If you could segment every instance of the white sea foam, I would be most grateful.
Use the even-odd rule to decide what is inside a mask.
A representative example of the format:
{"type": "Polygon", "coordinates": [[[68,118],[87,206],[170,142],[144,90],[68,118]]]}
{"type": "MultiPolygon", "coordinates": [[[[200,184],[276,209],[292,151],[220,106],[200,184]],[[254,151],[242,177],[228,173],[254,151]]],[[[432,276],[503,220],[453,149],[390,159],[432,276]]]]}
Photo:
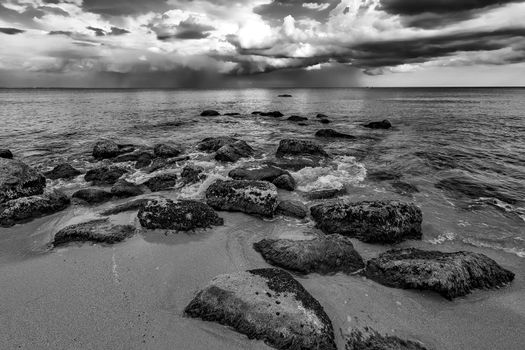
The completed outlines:
{"type": "Polygon", "coordinates": [[[456,238],[456,234],[453,232],[446,232],[442,234],[441,234],[436,238],[427,241],[430,243],[433,244],[441,244],[447,241],[451,241],[455,239],[456,238]]]}

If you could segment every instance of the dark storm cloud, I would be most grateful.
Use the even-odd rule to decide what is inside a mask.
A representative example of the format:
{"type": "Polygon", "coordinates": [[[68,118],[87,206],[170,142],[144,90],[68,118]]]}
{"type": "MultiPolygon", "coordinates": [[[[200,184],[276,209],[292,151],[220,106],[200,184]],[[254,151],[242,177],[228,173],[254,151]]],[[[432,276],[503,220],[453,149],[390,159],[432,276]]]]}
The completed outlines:
{"type": "Polygon", "coordinates": [[[207,38],[210,34],[209,32],[215,29],[213,26],[208,25],[197,22],[193,17],[190,17],[183,21],[182,21],[177,25],[172,27],[168,30],[153,28],[153,29],[157,34],[157,39],[163,41],[173,39],[202,39],[207,38]]]}
{"type": "Polygon", "coordinates": [[[149,12],[153,12],[160,13],[171,9],[166,0],[83,0],[82,5],[83,9],[89,12],[107,16],[117,16],[141,14],[149,12]]]}
{"type": "Polygon", "coordinates": [[[19,34],[24,32],[25,31],[20,29],[14,28],[10,28],[0,27],[0,33],[3,33],[9,35],[14,35],[19,34]]]}
{"type": "Polygon", "coordinates": [[[314,1],[316,0],[309,1],[287,0],[273,0],[271,3],[258,6],[254,10],[254,12],[260,15],[267,20],[280,21],[287,16],[290,15],[297,19],[301,19],[305,18],[310,19],[314,19],[320,22],[326,21],[331,10],[333,10],[342,0],[322,0],[314,1]],[[308,7],[306,4],[316,4],[320,6],[329,5],[325,8],[317,9],[308,7]]]}
{"type": "Polygon", "coordinates": [[[57,35],[72,36],[73,34],[73,32],[69,31],[51,31],[47,34],[52,35],[57,35]]]}

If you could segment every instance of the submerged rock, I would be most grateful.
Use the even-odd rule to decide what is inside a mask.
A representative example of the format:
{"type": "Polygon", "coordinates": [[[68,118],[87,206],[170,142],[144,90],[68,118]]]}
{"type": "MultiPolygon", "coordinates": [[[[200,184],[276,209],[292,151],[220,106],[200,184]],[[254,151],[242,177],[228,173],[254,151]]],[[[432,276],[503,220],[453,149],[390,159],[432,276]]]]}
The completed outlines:
{"type": "Polygon", "coordinates": [[[112,141],[108,140],[104,140],[96,143],[93,150],[92,154],[95,159],[99,160],[106,159],[110,159],[122,154],[133,152],[135,147],[127,145],[120,145],[112,141]]]}
{"type": "Polygon", "coordinates": [[[203,168],[198,166],[186,165],[188,166],[185,166],[181,173],[181,178],[184,182],[185,184],[189,184],[196,183],[205,179],[206,175],[203,168]]]}
{"type": "Polygon", "coordinates": [[[278,111],[274,111],[272,112],[262,112],[258,113],[259,115],[264,116],[268,116],[276,118],[279,118],[285,115],[278,111]]]}
{"type": "Polygon", "coordinates": [[[226,113],[223,115],[228,116],[238,116],[242,114],[235,112],[229,112],[231,113],[226,113]]]}
{"type": "Polygon", "coordinates": [[[373,129],[389,129],[393,126],[392,125],[389,120],[384,119],[386,120],[381,121],[371,122],[362,126],[373,129]]]}
{"type": "Polygon", "coordinates": [[[128,225],[115,225],[110,223],[109,219],[106,218],[82,223],[65,227],[56,233],[54,238],[53,245],[58,246],[73,242],[87,242],[112,244],[120,242],[134,235],[136,230],[135,227],[128,225]]]}
{"type": "Polygon", "coordinates": [[[418,343],[408,340],[404,340],[394,336],[384,336],[375,331],[368,329],[368,334],[364,335],[361,331],[354,330],[346,339],[345,350],[428,350],[418,343]]]}
{"type": "Polygon", "coordinates": [[[278,95],[278,97],[292,97],[292,95],[288,94],[280,94],[282,95],[278,95]]]}
{"type": "Polygon", "coordinates": [[[275,179],[272,183],[278,188],[290,191],[294,191],[296,187],[296,183],[294,178],[293,178],[291,174],[283,174],[275,179]]]}
{"type": "Polygon", "coordinates": [[[70,205],[70,199],[63,193],[58,191],[51,191],[43,194],[14,199],[1,204],[0,205],[0,226],[7,227],[20,223],[29,221],[33,219],[52,214],[63,210],[70,205]]]}
{"type": "Polygon", "coordinates": [[[149,179],[143,183],[150,191],[155,192],[168,190],[176,186],[177,182],[177,175],[174,173],[164,173],[166,174],[161,174],[153,177],[149,179]]]}
{"type": "Polygon", "coordinates": [[[33,168],[20,161],[2,158],[0,158],[0,203],[19,198],[24,197],[43,194],[46,184],[46,180],[44,176],[33,168]]]}
{"type": "Polygon", "coordinates": [[[137,185],[126,180],[120,179],[112,186],[111,191],[112,195],[116,197],[121,198],[132,197],[141,195],[144,193],[141,188],[137,185]]]}
{"type": "Polygon", "coordinates": [[[336,350],[332,324],[319,302],[315,299],[288,273],[282,270],[270,268],[253,270],[218,276],[211,281],[209,285],[200,291],[185,309],[185,314],[190,317],[216,322],[231,327],[252,339],[262,340],[271,347],[284,350],[302,350],[311,349],[336,350]]]}
{"type": "Polygon", "coordinates": [[[421,239],[422,234],[421,230],[422,216],[421,210],[414,204],[395,201],[375,201],[351,202],[344,200],[339,200],[332,202],[319,204],[314,206],[310,209],[318,228],[329,234],[336,233],[351,237],[355,237],[364,242],[373,243],[396,243],[408,239],[421,239]]]}
{"type": "Polygon", "coordinates": [[[498,288],[509,283],[514,279],[514,274],[498,265],[495,261],[482,254],[461,251],[452,253],[445,253],[437,251],[426,251],[410,248],[408,249],[396,249],[385,252],[378,257],[368,261],[365,272],[367,277],[387,286],[405,289],[432,290],[437,292],[446,298],[451,299],[469,294],[474,289],[498,288]]]}
{"type": "Polygon", "coordinates": [[[148,152],[143,152],[137,159],[135,166],[136,169],[142,169],[147,167],[151,165],[153,161],[153,156],[148,152]]]}
{"type": "Polygon", "coordinates": [[[419,190],[415,185],[408,183],[400,181],[396,181],[391,183],[391,185],[394,189],[394,191],[400,194],[405,195],[410,195],[414,193],[418,193],[420,191],[419,190]]]}
{"type": "Polygon", "coordinates": [[[213,110],[206,110],[204,111],[199,115],[204,116],[218,116],[222,115],[217,111],[213,110]]]}
{"type": "Polygon", "coordinates": [[[126,169],[116,166],[104,166],[90,170],[85,174],[84,178],[86,182],[90,182],[94,185],[112,185],[122,176],[127,173],[126,169]]]}
{"type": "Polygon", "coordinates": [[[477,181],[471,178],[464,176],[456,176],[441,180],[434,186],[437,188],[446,191],[456,196],[464,196],[476,199],[482,197],[488,197],[495,198],[510,204],[515,204],[519,201],[511,196],[500,192],[496,186],[489,184],[477,181]]]}
{"type": "Polygon", "coordinates": [[[173,201],[169,199],[155,199],[150,201],[139,210],[138,215],[139,220],[142,226],[149,229],[168,229],[182,231],[194,230],[198,228],[209,228],[212,226],[219,226],[224,224],[224,222],[211,207],[203,203],[195,201],[187,200],[173,201]]]}
{"type": "Polygon", "coordinates": [[[105,202],[110,200],[114,196],[110,193],[100,189],[90,188],[88,189],[82,189],[77,191],[73,193],[72,197],[82,200],[90,204],[97,204],[105,202]]]}
{"type": "Polygon", "coordinates": [[[133,152],[119,155],[112,159],[113,163],[131,162],[135,162],[141,158],[142,157],[146,155],[152,158],[153,154],[147,151],[141,150],[140,150],[133,152]]]}
{"type": "Polygon", "coordinates": [[[286,216],[293,217],[300,219],[305,218],[308,214],[308,210],[306,206],[302,203],[298,201],[288,200],[284,200],[279,203],[276,209],[276,213],[286,216]]]}
{"type": "Polygon", "coordinates": [[[303,195],[309,200],[315,200],[330,199],[346,195],[348,193],[346,187],[341,188],[325,189],[307,192],[303,195]]]}
{"type": "Polygon", "coordinates": [[[13,159],[13,155],[11,151],[8,149],[0,149],[0,158],[9,159],[13,159]]]}
{"type": "Polygon", "coordinates": [[[328,119],[328,116],[324,114],[319,113],[319,114],[316,115],[316,118],[321,119],[328,119]]]}
{"type": "Polygon", "coordinates": [[[168,168],[172,167],[173,165],[177,166],[179,162],[186,161],[190,159],[189,156],[181,156],[179,157],[166,159],[164,158],[158,158],[154,159],[151,165],[145,169],[142,170],[147,173],[152,173],[161,169],[168,168]]]}
{"type": "Polygon", "coordinates": [[[271,161],[267,162],[268,165],[276,167],[293,171],[298,171],[307,167],[313,167],[311,168],[319,167],[321,163],[319,159],[315,159],[302,157],[295,157],[293,158],[280,158],[275,161],[271,161]]]}
{"type": "Polygon", "coordinates": [[[101,215],[106,216],[115,215],[123,212],[139,210],[142,207],[147,204],[150,199],[144,198],[139,198],[141,199],[137,199],[115,206],[102,212],[101,215]]]}
{"type": "Polygon", "coordinates": [[[81,174],[82,174],[82,172],[74,168],[70,165],[66,163],[63,163],[56,166],[56,167],[49,171],[44,173],[45,177],[52,180],[63,179],[71,179],[76,177],[81,174]]]}
{"type": "Polygon", "coordinates": [[[208,153],[215,152],[225,145],[232,144],[240,140],[238,140],[238,139],[226,136],[219,136],[221,137],[216,137],[206,138],[199,142],[197,146],[197,149],[201,151],[208,152],[208,153]]]}
{"type": "Polygon", "coordinates": [[[308,120],[308,118],[307,117],[303,117],[295,115],[292,116],[288,118],[287,119],[287,120],[295,122],[299,122],[308,120]]]}
{"type": "Polygon", "coordinates": [[[279,188],[288,190],[293,191],[296,185],[295,181],[289,172],[273,166],[264,166],[261,168],[253,169],[249,169],[237,168],[230,171],[228,175],[232,178],[236,180],[245,180],[266,181],[271,182],[279,188]]]}
{"type": "Polygon", "coordinates": [[[321,119],[318,121],[322,124],[327,124],[331,123],[331,121],[327,119],[321,119]]]}
{"type": "Polygon", "coordinates": [[[280,158],[286,156],[295,156],[300,155],[317,156],[328,157],[328,155],[320,145],[311,141],[300,140],[296,139],[284,139],[280,141],[278,149],[276,153],[276,157],[280,158]]]}
{"type": "Polygon", "coordinates": [[[229,144],[223,146],[216,151],[215,159],[219,161],[230,162],[235,162],[242,158],[249,157],[253,155],[253,151],[252,147],[248,145],[245,141],[241,140],[236,141],[236,142],[229,144]]]}
{"type": "Polygon", "coordinates": [[[182,152],[179,149],[172,145],[166,144],[158,144],[154,146],[154,154],[156,157],[163,158],[170,158],[179,156],[182,152]]]}
{"type": "Polygon", "coordinates": [[[351,135],[338,132],[332,129],[322,129],[317,131],[315,135],[316,137],[331,138],[340,138],[351,139],[355,139],[356,137],[351,135]]]}
{"type": "Polygon", "coordinates": [[[266,261],[273,265],[293,271],[305,274],[312,273],[328,274],[340,272],[351,273],[355,272],[364,268],[364,263],[362,258],[355,250],[349,238],[339,235],[329,235],[306,240],[272,239],[265,239],[253,245],[254,249],[261,254],[266,261]]]}
{"type": "Polygon", "coordinates": [[[380,181],[399,180],[402,176],[402,174],[398,173],[398,172],[385,170],[381,170],[379,171],[371,172],[367,174],[367,179],[373,181],[380,181]]]}
{"type": "Polygon", "coordinates": [[[206,196],[207,204],[218,210],[233,211],[238,211],[250,214],[257,214],[269,217],[273,216],[277,203],[277,190],[274,184],[260,181],[238,180],[226,181],[218,180],[209,187],[206,192],[206,196]]]}

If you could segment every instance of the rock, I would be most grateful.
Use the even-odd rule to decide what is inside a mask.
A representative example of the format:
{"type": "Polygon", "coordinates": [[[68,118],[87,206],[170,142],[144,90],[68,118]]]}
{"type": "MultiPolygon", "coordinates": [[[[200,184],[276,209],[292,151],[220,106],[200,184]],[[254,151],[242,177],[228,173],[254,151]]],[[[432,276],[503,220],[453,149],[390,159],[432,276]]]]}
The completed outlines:
{"type": "Polygon", "coordinates": [[[185,314],[190,317],[216,322],[231,327],[252,339],[262,340],[268,345],[277,349],[297,350],[310,349],[337,350],[334,338],[333,327],[330,320],[317,300],[312,297],[289,273],[278,269],[258,269],[244,272],[218,276],[211,281],[209,285],[200,291],[185,309],[185,314]]]}
{"type": "Polygon", "coordinates": [[[306,126],[309,124],[302,122],[300,122],[296,125],[302,126],[306,126]]]}
{"type": "Polygon", "coordinates": [[[483,197],[495,198],[510,204],[516,204],[519,200],[510,195],[506,194],[500,192],[497,187],[487,183],[479,182],[477,180],[464,176],[456,176],[441,180],[434,186],[437,188],[446,191],[457,197],[465,196],[465,197],[477,199],[483,197]]]}
{"type": "Polygon", "coordinates": [[[143,152],[137,159],[135,166],[136,169],[142,169],[147,167],[151,165],[153,161],[153,157],[150,153],[146,152],[143,152]]]}
{"type": "Polygon", "coordinates": [[[239,140],[235,142],[224,146],[223,146],[216,151],[215,159],[219,161],[230,162],[235,162],[241,158],[249,157],[253,154],[253,150],[244,140],[239,140]]]}
{"type": "Polygon", "coordinates": [[[90,182],[94,185],[112,185],[122,176],[127,173],[126,169],[116,166],[104,166],[90,170],[85,174],[84,178],[86,182],[90,182]]]}
{"type": "Polygon", "coordinates": [[[317,131],[315,135],[316,137],[331,138],[339,138],[352,139],[357,138],[351,135],[338,132],[332,129],[322,129],[317,131]]]}
{"type": "Polygon", "coordinates": [[[328,116],[324,114],[319,113],[319,114],[316,115],[316,118],[321,119],[328,119],[328,116]]]}
{"type": "Polygon", "coordinates": [[[279,203],[276,209],[276,213],[286,216],[293,217],[301,219],[305,218],[308,214],[308,210],[306,206],[302,203],[298,201],[288,200],[284,200],[279,203]]]}
{"type": "Polygon", "coordinates": [[[287,119],[287,120],[295,122],[299,122],[308,120],[308,118],[307,117],[303,117],[295,115],[292,116],[287,119]]]}
{"type": "Polygon", "coordinates": [[[382,254],[378,257],[368,261],[365,272],[367,277],[384,285],[396,288],[426,290],[436,291],[447,299],[451,299],[469,294],[474,289],[498,288],[510,283],[514,278],[514,274],[498,265],[495,261],[482,254],[462,251],[451,253],[447,253],[436,251],[425,251],[412,248],[406,249],[393,249],[382,254]]]}
{"type": "Polygon", "coordinates": [[[102,203],[108,201],[112,198],[112,194],[106,191],[100,189],[88,188],[89,189],[84,189],[76,191],[72,196],[74,198],[80,199],[90,204],[97,204],[102,203]]]}
{"type": "Polygon", "coordinates": [[[289,174],[283,174],[275,179],[272,183],[278,188],[290,191],[294,191],[296,187],[296,183],[294,178],[289,174]]]}
{"type": "Polygon", "coordinates": [[[285,115],[278,111],[274,111],[272,112],[260,112],[259,115],[263,116],[267,116],[277,118],[284,116],[285,115]]]}
{"type": "Polygon", "coordinates": [[[348,194],[347,189],[343,187],[343,188],[326,189],[311,191],[304,194],[307,199],[310,200],[315,200],[330,199],[342,196],[348,194]]]}
{"type": "Polygon", "coordinates": [[[43,194],[46,183],[46,179],[42,174],[31,167],[20,161],[2,158],[0,158],[0,204],[7,201],[23,197],[43,194]]]}
{"type": "Polygon", "coordinates": [[[377,122],[371,122],[362,126],[373,129],[389,129],[393,126],[392,125],[389,121],[385,119],[385,120],[377,122]]]}
{"type": "Polygon", "coordinates": [[[366,337],[361,331],[356,330],[352,331],[350,335],[346,339],[346,343],[345,350],[428,350],[418,343],[408,340],[404,340],[394,336],[384,336],[373,330],[368,327],[368,329],[366,337]]]}
{"type": "Polygon", "coordinates": [[[114,163],[131,162],[136,162],[142,155],[146,153],[151,156],[154,156],[149,152],[147,152],[143,150],[133,152],[129,153],[121,154],[113,158],[112,160],[114,163]]]}
{"type": "Polygon", "coordinates": [[[402,176],[400,173],[392,171],[384,170],[380,170],[382,171],[371,172],[367,174],[367,179],[373,181],[382,181],[395,180],[399,180],[402,176]]]}
{"type": "Polygon", "coordinates": [[[289,94],[280,94],[282,95],[278,95],[278,97],[288,97],[288,98],[293,96],[289,94]]]}
{"type": "Polygon", "coordinates": [[[213,110],[206,110],[204,111],[199,115],[204,116],[218,116],[222,115],[217,111],[213,110]]]}
{"type": "Polygon", "coordinates": [[[228,116],[238,116],[242,114],[239,113],[233,112],[231,113],[226,113],[223,115],[228,116]]]}
{"type": "Polygon", "coordinates": [[[206,174],[204,174],[204,169],[201,167],[189,165],[187,165],[182,171],[181,175],[181,179],[183,180],[185,184],[190,184],[199,182],[205,179],[206,179],[206,174]]]}
{"type": "Polygon", "coordinates": [[[268,165],[283,169],[294,171],[298,171],[307,167],[313,167],[311,168],[319,167],[320,163],[319,159],[304,158],[281,158],[275,161],[271,161],[267,162],[268,165]]]}
{"type": "Polygon", "coordinates": [[[167,229],[181,231],[185,231],[194,230],[198,228],[211,228],[211,226],[222,226],[224,222],[211,207],[203,203],[195,201],[187,200],[173,201],[169,199],[155,199],[150,201],[139,210],[138,215],[139,220],[142,226],[149,229],[167,229]]]}
{"type": "Polygon", "coordinates": [[[7,227],[20,223],[29,221],[33,219],[58,212],[64,209],[70,204],[70,200],[64,193],[57,191],[50,191],[43,194],[19,198],[8,201],[4,203],[0,204],[0,226],[7,227]]]}
{"type": "Polygon", "coordinates": [[[230,137],[225,136],[222,136],[218,137],[206,138],[203,140],[197,145],[197,149],[201,151],[208,152],[208,153],[215,152],[222,147],[226,145],[235,143],[236,142],[240,140],[230,137]]]}
{"type": "Polygon", "coordinates": [[[331,123],[331,121],[327,119],[321,119],[318,121],[322,124],[327,124],[331,123]]]}
{"type": "Polygon", "coordinates": [[[128,225],[115,225],[110,223],[109,219],[106,218],[82,223],[65,227],[55,234],[53,245],[58,246],[72,242],[87,242],[112,244],[120,242],[134,235],[136,230],[135,227],[128,225]]]}
{"type": "Polygon", "coordinates": [[[123,212],[139,210],[142,206],[146,205],[150,199],[144,198],[139,198],[141,199],[136,199],[113,207],[107,210],[102,212],[101,215],[106,216],[115,215],[123,212]]]}
{"type": "Polygon", "coordinates": [[[264,167],[254,169],[250,169],[238,168],[234,169],[229,172],[228,176],[236,180],[247,180],[264,181],[273,182],[275,179],[284,174],[288,174],[288,172],[276,167],[272,166],[262,166],[264,167]]]}
{"type": "Polygon", "coordinates": [[[172,145],[166,144],[158,144],[154,146],[154,154],[156,157],[163,158],[170,158],[179,156],[182,152],[179,149],[172,145]]]}
{"type": "Polygon", "coordinates": [[[96,143],[93,149],[93,157],[98,160],[106,159],[110,159],[122,154],[132,152],[134,149],[134,147],[125,145],[119,145],[113,141],[105,140],[104,141],[100,141],[96,143]]]}
{"type": "Polygon", "coordinates": [[[9,159],[13,159],[13,155],[11,151],[8,149],[0,149],[0,158],[9,159]]]}
{"type": "Polygon", "coordinates": [[[145,169],[142,170],[147,173],[152,173],[161,169],[170,167],[173,165],[178,165],[177,163],[179,162],[186,161],[190,159],[188,156],[180,156],[182,157],[170,158],[171,159],[158,158],[154,159],[151,165],[145,169]]]}
{"type": "Polygon", "coordinates": [[[141,195],[144,193],[139,186],[133,183],[127,181],[123,179],[120,179],[112,186],[111,191],[112,195],[116,197],[121,198],[132,197],[141,195]]]}
{"type": "Polygon", "coordinates": [[[396,181],[391,183],[391,185],[397,193],[404,195],[408,195],[419,192],[419,190],[415,185],[400,181],[396,181]]]}
{"type": "Polygon", "coordinates": [[[177,182],[177,175],[173,173],[164,173],[166,174],[161,174],[153,177],[147,180],[144,184],[150,191],[155,192],[167,190],[171,189],[176,186],[177,182]]]}
{"type": "Polygon", "coordinates": [[[422,211],[414,204],[395,201],[377,201],[351,202],[344,200],[339,200],[334,202],[324,203],[316,205],[311,208],[311,213],[319,228],[324,232],[329,234],[338,233],[347,236],[357,238],[363,242],[374,243],[397,243],[407,239],[421,239],[422,211]]]}
{"type": "Polygon", "coordinates": [[[268,263],[292,271],[305,274],[311,273],[328,274],[340,272],[349,273],[353,273],[364,268],[364,263],[362,258],[355,250],[350,238],[339,235],[328,235],[305,240],[275,239],[264,239],[258,242],[253,245],[255,251],[259,252],[268,263]]]}
{"type": "Polygon", "coordinates": [[[63,179],[71,179],[76,177],[81,174],[82,174],[82,172],[74,168],[70,165],[66,163],[63,163],[58,165],[50,171],[44,173],[45,177],[52,180],[63,179]]]}
{"type": "Polygon", "coordinates": [[[254,111],[250,114],[255,115],[260,115],[264,112],[258,111],[254,111]]]}
{"type": "Polygon", "coordinates": [[[280,141],[278,149],[276,153],[276,157],[280,158],[286,156],[295,156],[300,155],[317,156],[328,157],[328,155],[319,144],[309,141],[294,139],[284,139],[280,141]]]}
{"type": "Polygon", "coordinates": [[[238,211],[250,214],[257,214],[269,217],[273,216],[277,203],[277,190],[275,185],[261,181],[238,180],[226,181],[218,180],[209,187],[206,192],[206,196],[207,204],[217,210],[234,211],[238,211]]]}

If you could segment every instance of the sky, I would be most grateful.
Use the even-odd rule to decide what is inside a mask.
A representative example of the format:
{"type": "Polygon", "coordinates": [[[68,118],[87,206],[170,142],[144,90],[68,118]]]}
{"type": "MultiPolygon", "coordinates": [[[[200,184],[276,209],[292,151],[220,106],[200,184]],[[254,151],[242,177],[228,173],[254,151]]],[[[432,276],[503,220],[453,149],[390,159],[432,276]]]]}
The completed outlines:
{"type": "Polygon", "coordinates": [[[309,2],[289,0],[6,0],[0,0],[0,87],[109,87],[132,88],[238,88],[261,87],[445,86],[525,86],[525,0],[321,0],[309,2]]]}

